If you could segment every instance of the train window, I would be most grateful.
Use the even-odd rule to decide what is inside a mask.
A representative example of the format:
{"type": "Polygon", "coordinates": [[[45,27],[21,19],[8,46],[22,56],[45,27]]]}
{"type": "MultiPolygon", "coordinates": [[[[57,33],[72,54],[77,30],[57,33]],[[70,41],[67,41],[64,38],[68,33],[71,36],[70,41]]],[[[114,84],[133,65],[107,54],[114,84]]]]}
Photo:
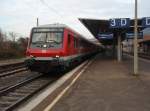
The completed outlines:
{"type": "Polygon", "coordinates": [[[80,49],[81,45],[81,40],[79,38],[78,42],[78,46],[80,49]]]}
{"type": "Polygon", "coordinates": [[[74,48],[76,48],[76,38],[74,38],[74,48]]]}
{"type": "Polygon", "coordinates": [[[47,48],[61,48],[62,46],[63,37],[63,33],[61,32],[34,32],[32,35],[31,46],[34,47],[38,46],[39,48],[39,44],[41,47],[42,44],[46,44],[47,48]]]}
{"type": "Polygon", "coordinates": [[[68,35],[68,47],[72,46],[71,45],[71,35],[68,35]]]}
{"type": "Polygon", "coordinates": [[[51,42],[49,43],[56,41],[54,42],[61,43],[62,41],[62,33],[48,33],[47,36],[46,42],[51,42]]]}
{"type": "Polygon", "coordinates": [[[78,46],[77,40],[78,39],[74,38],[74,47],[77,48],[78,46]]]}
{"type": "Polygon", "coordinates": [[[34,33],[32,36],[32,43],[40,42],[44,42],[46,38],[46,33],[34,33]]]}

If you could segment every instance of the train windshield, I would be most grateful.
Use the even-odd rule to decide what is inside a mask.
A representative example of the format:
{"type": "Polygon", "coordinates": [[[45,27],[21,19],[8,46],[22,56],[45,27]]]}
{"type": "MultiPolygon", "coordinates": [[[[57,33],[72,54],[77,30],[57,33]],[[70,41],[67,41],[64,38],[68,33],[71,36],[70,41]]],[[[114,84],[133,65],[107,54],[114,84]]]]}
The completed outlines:
{"type": "Polygon", "coordinates": [[[33,47],[48,48],[61,48],[62,47],[63,37],[63,33],[61,32],[36,32],[32,33],[31,47],[32,46],[33,47]]]}

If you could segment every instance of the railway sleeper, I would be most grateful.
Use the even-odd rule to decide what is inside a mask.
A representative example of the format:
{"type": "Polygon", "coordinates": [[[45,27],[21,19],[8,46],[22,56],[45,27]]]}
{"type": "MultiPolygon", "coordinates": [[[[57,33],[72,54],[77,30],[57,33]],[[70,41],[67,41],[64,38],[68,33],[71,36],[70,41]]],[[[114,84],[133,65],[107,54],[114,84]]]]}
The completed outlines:
{"type": "Polygon", "coordinates": [[[6,107],[6,108],[10,106],[12,103],[12,102],[7,101],[3,102],[5,101],[0,101],[0,107],[2,108],[6,107]]]}
{"type": "Polygon", "coordinates": [[[12,102],[18,100],[20,98],[18,97],[19,98],[14,97],[16,98],[9,96],[2,96],[0,100],[4,101],[8,101],[12,102]]]}
{"type": "Polygon", "coordinates": [[[18,93],[28,93],[32,92],[33,89],[16,89],[15,92],[18,93]]]}
{"type": "Polygon", "coordinates": [[[17,89],[20,90],[25,90],[30,92],[31,91],[36,89],[38,88],[30,86],[28,87],[23,88],[25,87],[22,88],[24,89],[17,89]]]}
{"type": "Polygon", "coordinates": [[[27,94],[20,93],[12,92],[11,92],[7,95],[14,97],[21,97],[27,95],[27,94]]]}

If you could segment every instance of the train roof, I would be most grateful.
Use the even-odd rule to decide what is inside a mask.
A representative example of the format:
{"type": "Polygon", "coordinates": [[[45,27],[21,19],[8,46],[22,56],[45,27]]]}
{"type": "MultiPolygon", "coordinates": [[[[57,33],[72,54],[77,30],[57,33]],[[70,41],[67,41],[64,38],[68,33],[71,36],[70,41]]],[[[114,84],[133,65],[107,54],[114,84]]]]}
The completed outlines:
{"type": "Polygon", "coordinates": [[[66,28],[72,31],[73,33],[74,31],[77,35],[81,36],[79,37],[87,41],[88,42],[92,43],[93,44],[95,43],[87,39],[82,35],[80,34],[76,31],[71,28],[67,25],[58,23],[55,24],[50,24],[40,25],[37,27],[32,27],[35,28],[66,28]]]}

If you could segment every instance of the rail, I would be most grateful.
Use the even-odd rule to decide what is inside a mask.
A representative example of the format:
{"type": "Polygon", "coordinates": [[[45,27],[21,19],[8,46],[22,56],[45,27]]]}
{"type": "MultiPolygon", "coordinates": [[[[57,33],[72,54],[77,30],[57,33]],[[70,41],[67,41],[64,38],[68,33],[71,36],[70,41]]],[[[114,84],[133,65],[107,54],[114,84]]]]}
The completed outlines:
{"type": "Polygon", "coordinates": [[[25,80],[10,87],[3,89],[5,90],[0,90],[0,111],[9,111],[11,110],[24,101],[29,98],[33,95],[39,91],[44,88],[51,83],[57,79],[55,78],[51,78],[43,76],[43,74],[39,74],[38,76],[28,79],[25,80]]]}
{"type": "Polygon", "coordinates": [[[28,70],[24,63],[25,62],[18,62],[20,63],[9,64],[5,65],[1,65],[0,68],[0,78],[3,77],[11,75],[19,72],[26,71],[28,70]]]}

